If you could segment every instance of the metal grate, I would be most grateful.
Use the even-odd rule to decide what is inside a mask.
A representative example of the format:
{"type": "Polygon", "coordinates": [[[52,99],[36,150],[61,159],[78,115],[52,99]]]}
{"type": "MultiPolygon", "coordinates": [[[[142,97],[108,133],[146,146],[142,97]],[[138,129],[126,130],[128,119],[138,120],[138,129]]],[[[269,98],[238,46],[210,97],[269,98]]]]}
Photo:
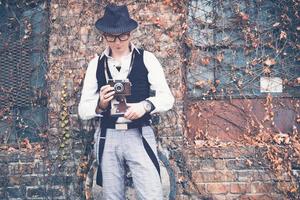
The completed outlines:
{"type": "Polygon", "coordinates": [[[9,107],[25,107],[30,106],[31,89],[30,85],[31,71],[32,71],[30,63],[30,46],[28,42],[19,40],[14,42],[8,41],[4,41],[0,42],[0,108],[9,107]]]}
{"type": "Polygon", "coordinates": [[[299,96],[299,85],[296,80],[300,76],[299,63],[299,52],[295,45],[298,43],[297,19],[293,14],[293,10],[297,9],[290,0],[283,4],[282,1],[272,1],[268,0],[264,1],[248,0],[235,1],[225,0],[191,0],[189,5],[188,28],[188,42],[192,44],[190,55],[190,65],[187,69],[188,91],[189,97],[205,99],[208,98],[221,98],[232,97],[236,98],[245,97],[261,97],[266,95],[265,84],[267,84],[267,89],[277,96],[299,96]],[[283,18],[285,15],[291,21],[287,22],[283,18]]]}
{"type": "Polygon", "coordinates": [[[40,0],[25,1],[13,0],[6,1],[0,0],[0,143],[17,143],[27,137],[31,142],[36,141],[43,141],[38,135],[47,129],[48,116],[47,113],[47,99],[45,74],[47,70],[47,61],[48,39],[49,34],[48,23],[49,18],[48,1],[40,0]]]}

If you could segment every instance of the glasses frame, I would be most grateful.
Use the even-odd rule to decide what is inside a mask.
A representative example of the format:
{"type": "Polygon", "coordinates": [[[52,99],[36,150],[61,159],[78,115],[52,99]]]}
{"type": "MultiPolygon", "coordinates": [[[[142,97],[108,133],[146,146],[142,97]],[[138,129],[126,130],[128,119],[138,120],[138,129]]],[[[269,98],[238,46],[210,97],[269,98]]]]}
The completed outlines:
{"type": "Polygon", "coordinates": [[[121,41],[127,41],[128,40],[130,36],[130,32],[125,32],[127,33],[122,33],[118,35],[115,35],[103,33],[104,38],[109,42],[115,42],[117,38],[121,41]],[[127,37],[126,39],[121,39],[120,37],[124,35],[128,36],[127,37]],[[112,40],[108,40],[107,38],[109,37],[114,37],[114,39],[112,40]]]}

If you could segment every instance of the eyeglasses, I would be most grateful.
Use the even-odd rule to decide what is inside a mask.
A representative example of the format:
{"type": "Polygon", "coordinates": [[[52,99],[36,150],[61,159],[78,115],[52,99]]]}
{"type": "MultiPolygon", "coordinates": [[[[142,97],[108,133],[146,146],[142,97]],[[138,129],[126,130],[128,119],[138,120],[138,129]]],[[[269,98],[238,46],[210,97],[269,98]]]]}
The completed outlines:
{"type": "Polygon", "coordinates": [[[129,39],[130,35],[130,32],[126,33],[123,33],[118,35],[104,34],[103,34],[105,38],[108,42],[115,42],[117,37],[120,41],[125,41],[129,39]]]}

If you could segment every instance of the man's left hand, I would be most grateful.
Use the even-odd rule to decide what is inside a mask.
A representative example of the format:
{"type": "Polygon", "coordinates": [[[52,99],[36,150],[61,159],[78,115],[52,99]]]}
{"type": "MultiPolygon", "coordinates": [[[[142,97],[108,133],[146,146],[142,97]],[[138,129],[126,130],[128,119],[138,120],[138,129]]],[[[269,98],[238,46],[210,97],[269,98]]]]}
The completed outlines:
{"type": "Polygon", "coordinates": [[[129,107],[126,112],[125,111],[124,117],[130,120],[134,120],[139,118],[143,116],[146,112],[146,111],[142,103],[143,102],[138,102],[140,103],[127,103],[127,104],[129,107]]]}

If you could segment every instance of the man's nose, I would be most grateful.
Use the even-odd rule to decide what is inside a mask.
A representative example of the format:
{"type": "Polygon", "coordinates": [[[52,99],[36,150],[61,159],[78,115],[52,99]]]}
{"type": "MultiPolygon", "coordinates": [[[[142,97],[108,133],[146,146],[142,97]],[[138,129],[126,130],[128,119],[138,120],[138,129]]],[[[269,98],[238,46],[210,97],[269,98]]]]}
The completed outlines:
{"type": "Polygon", "coordinates": [[[121,43],[121,40],[117,37],[115,41],[116,45],[117,44],[121,43]]]}

